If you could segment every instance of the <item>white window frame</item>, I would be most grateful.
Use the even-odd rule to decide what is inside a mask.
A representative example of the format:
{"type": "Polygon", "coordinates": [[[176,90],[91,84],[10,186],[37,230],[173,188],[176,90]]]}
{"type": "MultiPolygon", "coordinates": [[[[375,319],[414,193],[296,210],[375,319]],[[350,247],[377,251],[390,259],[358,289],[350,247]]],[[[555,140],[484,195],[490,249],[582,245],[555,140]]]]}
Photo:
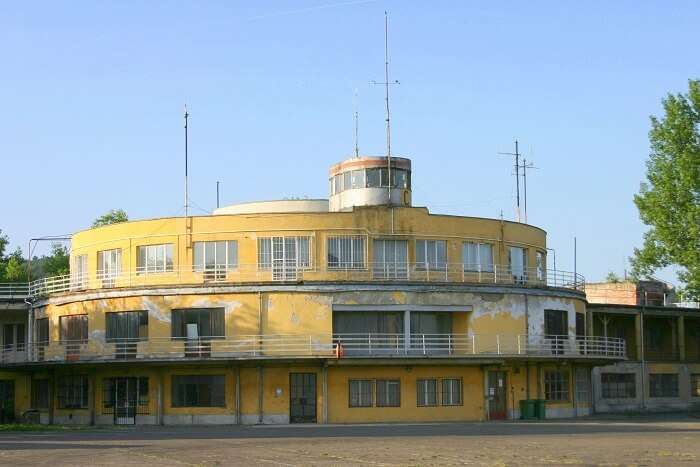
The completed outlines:
{"type": "Polygon", "coordinates": [[[405,239],[381,238],[373,238],[373,245],[373,274],[375,278],[390,279],[408,279],[408,241],[405,239]],[[393,248],[393,257],[397,257],[396,253],[399,251],[398,245],[404,245],[405,249],[402,253],[404,258],[403,262],[395,261],[392,263],[387,263],[386,259],[387,247],[393,248]],[[376,261],[380,244],[382,261],[376,261]]]}
{"type": "Polygon", "coordinates": [[[440,381],[436,378],[420,378],[416,380],[417,394],[417,400],[416,402],[418,407],[435,407],[439,405],[439,389],[440,381]],[[433,399],[430,401],[430,392],[428,389],[429,384],[434,385],[434,391],[432,395],[433,399]]]}
{"type": "Polygon", "coordinates": [[[193,247],[193,272],[205,272],[224,273],[230,271],[234,271],[238,269],[238,240],[217,240],[213,241],[195,241],[193,247]],[[224,249],[224,263],[220,265],[217,259],[217,252],[222,245],[224,249]],[[214,262],[213,266],[207,264],[207,251],[213,248],[214,262]],[[201,258],[198,259],[197,248],[202,247],[201,258]],[[232,250],[236,253],[232,262],[230,256],[232,250]],[[201,259],[201,263],[196,262],[201,259]]]}
{"type": "Polygon", "coordinates": [[[527,247],[517,246],[512,246],[512,245],[508,247],[508,263],[509,269],[511,273],[512,278],[515,283],[523,283],[527,282],[528,278],[528,256],[529,250],[527,247]],[[522,264],[515,268],[513,266],[513,254],[514,250],[522,250],[522,264]]]}
{"type": "Polygon", "coordinates": [[[416,270],[425,271],[445,271],[447,267],[447,240],[425,239],[415,239],[416,265],[416,270]],[[443,261],[439,258],[439,245],[442,244],[444,256],[443,261]],[[419,252],[421,252],[422,260],[419,260],[419,252]],[[435,256],[431,259],[431,254],[435,256]]]}
{"type": "Polygon", "coordinates": [[[473,241],[462,241],[462,256],[463,270],[466,272],[485,272],[490,273],[494,272],[494,250],[493,243],[473,241]],[[476,262],[470,261],[468,252],[469,246],[467,245],[474,245],[474,251],[476,255],[476,262]],[[490,255],[486,255],[484,251],[483,251],[487,246],[490,251],[490,255]]]}
{"type": "Polygon", "coordinates": [[[74,255],[72,262],[71,275],[71,282],[75,288],[83,288],[87,287],[88,279],[88,255],[86,254],[74,255]]]}
{"type": "Polygon", "coordinates": [[[463,405],[463,383],[462,378],[452,377],[440,379],[441,405],[444,406],[458,406],[463,405]],[[454,383],[449,383],[450,391],[445,391],[445,386],[447,382],[456,382],[457,386],[456,391],[453,391],[454,387],[454,383]]]}
{"type": "Polygon", "coordinates": [[[174,245],[171,243],[162,243],[164,244],[137,245],[137,275],[143,275],[156,274],[173,272],[174,268],[174,245]],[[152,268],[148,259],[154,258],[155,263],[152,268]],[[168,254],[170,254],[170,264],[168,264],[168,254]]]}
{"type": "Polygon", "coordinates": [[[546,254],[543,252],[538,250],[536,253],[536,277],[538,281],[544,281],[546,278],[546,254]]]}
{"type": "Polygon", "coordinates": [[[114,280],[120,276],[122,271],[122,248],[115,248],[117,249],[101,250],[97,252],[97,278],[103,282],[103,286],[114,286],[114,280]]]}
{"type": "Polygon", "coordinates": [[[309,235],[301,235],[297,236],[280,236],[258,237],[258,270],[273,270],[273,278],[284,280],[285,279],[295,279],[297,271],[304,270],[310,270],[313,266],[313,236],[309,235]],[[306,241],[306,258],[304,258],[298,253],[304,249],[299,247],[306,241]],[[292,242],[294,244],[293,253],[291,248],[288,248],[292,242]]]}
{"type": "Polygon", "coordinates": [[[366,269],[367,249],[367,236],[358,236],[348,235],[346,236],[329,236],[326,243],[327,249],[326,255],[327,257],[327,265],[328,269],[338,270],[353,269],[366,269]],[[335,250],[337,261],[331,261],[331,256],[332,250],[335,250]],[[357,252],[358,246],[361,251],[357,252]],[[350,255],[344,257],[343,254],[350,255]]]}

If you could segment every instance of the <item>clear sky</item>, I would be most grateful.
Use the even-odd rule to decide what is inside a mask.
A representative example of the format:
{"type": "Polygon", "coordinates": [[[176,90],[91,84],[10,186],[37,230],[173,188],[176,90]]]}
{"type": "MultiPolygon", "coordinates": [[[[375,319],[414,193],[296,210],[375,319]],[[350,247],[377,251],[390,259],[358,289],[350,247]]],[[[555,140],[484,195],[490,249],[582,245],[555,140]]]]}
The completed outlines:
{"type": "MultiPolygon", "coordinates": [[[[428,206],[432,212],[478,216],[514,218],[514,183],[512,160],[496,153],[511,150],[514,138],[537,167],[528,178],[529,222],[547,229],[549,245],[557,250],[557,268],[573,270],[573,236],[578,237],[578,270],[590,280],[602,279],[610,269],[620,274],[644,230],[632,200],[644,175],[650,115],[660,113],[663,95],[687,90],[687,79],[700,77],[699,43],[700,5],[697,1],[520,1],[446,2],[303,0],[271,2],[94,1],[0,2],[0,229],[25,250],[29,237],[66,234],[89,226],[92,220],[110,208],[124,208],[133,219],[182,214],[183,196],[183,103],[190,107],[190,191],[195,213],[215,208],[215,181],[221,181],[222,204],[297,196],[327,197],[327,167],[353,153],[353,95],[357,89],[360,118],[360,149],[363,154],[384,155],[383,90],[369,83],[383,78],[383,12],[390,11],[391,76],[402,83],[392,89],[393,152],[413,159],[414,204],[428,206]]],[[[668,270],[660,277],[676,279],[668,270]]]]}

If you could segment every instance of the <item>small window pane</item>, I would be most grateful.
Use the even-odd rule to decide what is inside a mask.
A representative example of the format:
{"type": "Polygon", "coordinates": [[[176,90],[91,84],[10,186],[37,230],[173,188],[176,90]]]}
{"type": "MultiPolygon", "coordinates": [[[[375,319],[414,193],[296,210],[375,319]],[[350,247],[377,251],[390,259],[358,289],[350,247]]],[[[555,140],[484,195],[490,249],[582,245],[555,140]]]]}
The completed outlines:
{"type": "Polygon", "coordinates": [[[417,382],[417,406],[437,406],[437,379],[418,379],[417,382]]]}
{"type": "Polygon", "coordinates": [[[371,187],[371,188],[380,186],[380,169],[376,168],[366,169],[367,183],[367,187],[371,187]]]}
{"type": "Polygon", "coordinates": [[[442,380],[442,405],[448,406],[453,405],[462,405],[462,383],[461,379],[455,378],[448,378],[442,380]]]}
{"type": "Polygon", "coordinates": [[[349,407],[373,407],[373,393],[372,388],[373,384],[373,380],[349,380],[349,407]]]}
{"type": "Polygon", "coordinates": [[[400,407],[400,384],[399,380],[376,380],[376,387],[377,395],[376,393],[377,407],[400,407]]]}

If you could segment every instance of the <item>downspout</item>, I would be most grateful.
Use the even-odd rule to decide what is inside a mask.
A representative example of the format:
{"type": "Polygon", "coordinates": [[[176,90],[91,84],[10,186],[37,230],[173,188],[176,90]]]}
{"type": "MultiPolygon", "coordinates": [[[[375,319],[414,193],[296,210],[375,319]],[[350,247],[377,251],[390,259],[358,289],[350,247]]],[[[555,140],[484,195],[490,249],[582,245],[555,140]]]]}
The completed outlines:
{"type": "Polygon", "coordinates": [[[643,303],[640,312],[640,336],[641,345],[640,347],[641,353],[640,357],[641,361],[641,396],[642,410],[646,410],[646,375],[645,351],[644,330],[644,317],[645,303],[643,303]]]}

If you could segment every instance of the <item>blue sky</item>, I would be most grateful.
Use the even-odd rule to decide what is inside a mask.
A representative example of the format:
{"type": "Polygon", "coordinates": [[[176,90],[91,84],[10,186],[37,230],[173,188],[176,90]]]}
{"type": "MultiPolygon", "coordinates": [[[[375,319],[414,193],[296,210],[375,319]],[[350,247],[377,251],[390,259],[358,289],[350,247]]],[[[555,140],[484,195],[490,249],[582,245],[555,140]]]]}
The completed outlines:
{"type": "MultiPolygon", "coordinates": [[[[222,203],[300,196],[326,197],[328,166],[353,153],[353,93],[357,89],[360,118],[360,149],[363,154],[384,154],[383,90],[368,83],[383,78],[383,11],[390,13],[391,74],[402,83],[392,89],[393,151],[413,159],[414,204],[442,213],[512,218],[515,192],[511,160],[496,153],[511,150],[514,138],[537,167],[528,179],[529,222],[547,229],[549,245],[557,250],[557,268],[573,270],[573,236],[578,237],[578,269],[590,280],[602,279],[610,269],[621,274],[644,230],[631,199],[643,178],[648,149],[649,115],[660,113],[663,95],[687,90],[687,79],[700,77],[697,26],[700,22],[700,5],[693,1],[416,2],[319,0],[267,2],[85,1],[0,3],[0,42],[3,53],[0,77],[0,229],[23,248],[30,237],[65,234],[81,229],[109,208],[123,208],[134,218],[168,216],[183,212],[183,103],[190,108],[191,201],[204,211],[215,207],[215,182],[221,181],[222,203]]],[[[667,270],[660,277],[675,279],[667,270]]]]}

